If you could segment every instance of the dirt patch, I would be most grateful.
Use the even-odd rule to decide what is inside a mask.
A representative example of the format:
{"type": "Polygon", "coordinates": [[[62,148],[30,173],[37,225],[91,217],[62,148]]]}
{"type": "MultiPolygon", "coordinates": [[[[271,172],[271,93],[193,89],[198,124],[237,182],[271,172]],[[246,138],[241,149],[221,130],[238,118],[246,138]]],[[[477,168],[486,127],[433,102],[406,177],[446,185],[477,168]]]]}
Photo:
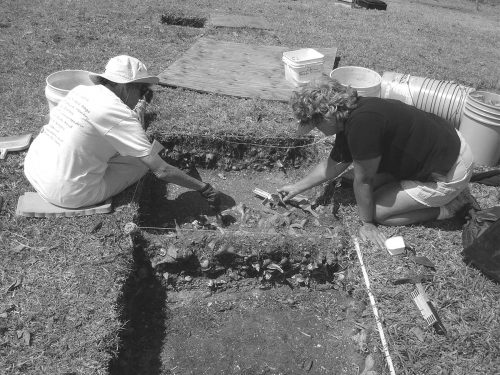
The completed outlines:
{"type": "Polygon", "coordinates": [[[112,373],[187,374],[310,374],[355,373],[363,364],[371,329],[361,323],[366,305],[362,300],[352,298],[354,283],[348,267],[355,255],[348,247],[348,233],[336,216],[333,201],[346,201],[342,187],[334,182],[325,189],[313,189],[310,196],[316,215],[298,208],[271,206],[251,192],[255,186],[272,192],[289,180],[297,178],[302,172],[292,168],[277,172],[195,170],[199,177],[228,192],[226,209],[219,221],[197,193],[172,185],[166,186],[153,178],[146,180],[141,201],[139,226],[132,236],[136,245],[136,266],[127,294],[121,302],[127,307],[124,317],[128,322],[123,332],[123,347],[117,360],[113,364],[112,373]]]}
{"type": "Polygon", "coordinates": [[[237,171],[251,169],[259,172],[274,169],[279,170],[289,167],[297,168],[306,166],[316,159],[318,149],[313,145],[314,137],[308,137],[292,139],[276,138],[257,138],[226,135],[222,136],[203,136],[198,134],[194,135],[165,135],[153,133],[153,137],[161,141],[165,148],[161,155],[168,163],[182,168],[191,169],[195,167],[207,169],[219,169],[225,171],[237,171]]]}
{"type": "Polygon", "coordinates": [[[352,317],[344,296],[334,290],[312,293],[308,289],[294,290],[284,287],[264,291],[247,286],[236,291],[219,293],[205,298],[197,292],[188,293],[182,292],[169,294],[168,306],[171,317],[162,357],[165,374],[318,374],[339,373],[353,373],[362,359],[345,337],[349,336],[352,325],[352,317]]]}
{"type": "Polygon", "coordinates": [[[196,17],[189,17],[177,14],[163,14],[161,17],[161,22],[170,25],[190,27],[199,28],[203,28],[206,22],[206,18],[196,17]]]}

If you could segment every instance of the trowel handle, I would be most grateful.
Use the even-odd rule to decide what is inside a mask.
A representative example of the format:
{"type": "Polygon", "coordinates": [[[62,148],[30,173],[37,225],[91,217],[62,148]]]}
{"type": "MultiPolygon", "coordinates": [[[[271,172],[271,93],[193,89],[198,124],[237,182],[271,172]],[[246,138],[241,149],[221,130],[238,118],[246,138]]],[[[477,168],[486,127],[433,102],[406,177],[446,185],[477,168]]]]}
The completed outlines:
{"type": "Polygon", "coordinates": [[[253,193],[265,199],[272,200],[272,195],[269,193],[265,191],[258,188],[255,188],[253,191],[253,193]]]}

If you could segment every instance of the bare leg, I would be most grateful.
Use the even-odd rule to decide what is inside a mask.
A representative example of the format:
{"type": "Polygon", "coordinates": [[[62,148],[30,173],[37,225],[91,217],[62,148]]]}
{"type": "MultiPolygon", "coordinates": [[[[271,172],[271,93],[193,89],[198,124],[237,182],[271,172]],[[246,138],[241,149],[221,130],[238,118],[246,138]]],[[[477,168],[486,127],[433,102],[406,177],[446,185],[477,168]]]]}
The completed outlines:
{"type": "Polygon", "coordinates": [[[390,226],[406,225],[433,220],[437,218],[440,211],[439,207],[429,207],[420,203],[415,200],[401,188],[400,182],[391,182],[381,186],[374,192],[375,204],[375,219],[377,223],[390,226]]]}
{"type": "Polygon", "coordinates": [[[374,191],[375,191],[384,185],[385,185],[392,182],[396,182],[396,181],[395,177],[390,174],[386,173],[379,173],[375,175],[375,178],[373,186],[374,191]]]}

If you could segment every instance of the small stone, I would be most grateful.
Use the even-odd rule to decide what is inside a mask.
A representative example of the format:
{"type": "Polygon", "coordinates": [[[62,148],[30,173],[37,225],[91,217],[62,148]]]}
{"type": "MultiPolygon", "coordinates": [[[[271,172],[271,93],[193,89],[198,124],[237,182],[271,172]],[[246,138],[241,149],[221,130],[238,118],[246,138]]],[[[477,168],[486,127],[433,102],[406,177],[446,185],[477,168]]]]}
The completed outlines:
{"type": "Polygon", "coordinates": [[[188,275],[184,277],[184,279],[186,282],[190,282],[194,279],[190,276],[188,275]]]}
{"type": "Polygon", "coordinates": [[[163,248],[160,248],[159,251],[159,255],[163,257],[167,255],[167,250],[163,248]]]}
{"type": "Polygon", "coordinates": [[[125,224],[124,229],[125,234],[130,235],[139,231],[139,229],[137,225],[134,223],[130,222],[125,224]]]}
{"type": "Polygon", "coordinates": [[[307,267],[307,268],[309,271],[313,271],[318,268],[318,266],[314,261],[313,263],[309,263],[307,267]]]}
{"type": "Polygon", "coordinates": [[[313,364],[313,360],[305,360],[302,364],[302,366],[301,366],[305,371],[309,372],[312,368],[313,364]]]}
{"type": "Polygon", "coordinates": [[[202,271],[208,271],[210,268],[210,263],[208,259],[204,258],[203,257],[200,261],[200,266],[202,271]]]}

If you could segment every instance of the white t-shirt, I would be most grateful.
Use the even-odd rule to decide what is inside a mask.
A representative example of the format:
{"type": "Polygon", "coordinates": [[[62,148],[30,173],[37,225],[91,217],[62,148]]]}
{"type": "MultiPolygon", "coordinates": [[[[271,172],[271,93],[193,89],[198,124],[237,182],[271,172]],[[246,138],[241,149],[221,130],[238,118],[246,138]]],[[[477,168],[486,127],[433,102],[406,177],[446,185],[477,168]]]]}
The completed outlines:
{"type": "Polygon", "coordinates": [[[43,127],[41,132],[31,144],[24,163],[25,175],[36,190],[49,201],[61,205],[72,205],[85,200],[102,180],[110,159],[119,154],[123,156],[141,157],[149,155],[152,146],[147,137],[139,121],[136,113],[129,108],[114,93],[103,85],[79,86],[70,91],[51,112],[49,123],[43,127]]]}

